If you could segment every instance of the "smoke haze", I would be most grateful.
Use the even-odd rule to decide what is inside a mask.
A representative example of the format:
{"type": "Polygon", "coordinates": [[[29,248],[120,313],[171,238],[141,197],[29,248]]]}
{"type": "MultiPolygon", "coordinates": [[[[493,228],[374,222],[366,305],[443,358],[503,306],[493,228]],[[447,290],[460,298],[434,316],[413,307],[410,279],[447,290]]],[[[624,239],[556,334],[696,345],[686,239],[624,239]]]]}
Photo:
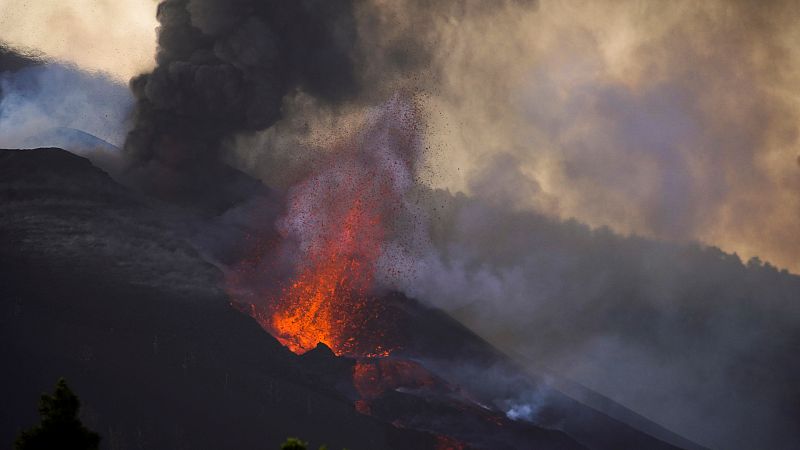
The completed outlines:
{"type": "MultiPolygon", "coordinates": [[[[419,254],[399,256],[414,267],[414,277],[383,281],[446,310],[504,350],[517,354],[535,368],[545,367],[612,398],[679,433],[713,448],[789,448],[797,439],[798,364],[795,357],[800,327],[800,280],[785,270],[800,273],[800,178],[798,132],[800,121],[800,7],[794,2],[556,2],[398,1],[272,2],[204,0],[167,0],[158,9],[160,28],[155,63],[132,55],[133,66],[108,64],[103,57],[55,50],[21,32],[0,36],[76,62],[82,69],[107,70],[120,79],[154,68],[131,82],[136,108],[125,151],[147,175],[136,179],[144,184],[178,176],[173,189],[224,183],[215,168],[223,160],[279,189],[289,189],[330,151],[330,140],[363,126],[366,106],[380,105],[398,92],[419,102],[428,149],[417,167],[414,203],[425,221],[404,231],[419,254]]],[[[51,64],[2,75],[1,139],[10,139],[23,130],[65,126],[82,129],[117,145],[131,104],[109,78],[51,64]],[[108,124],[78,114],[98,103],[47,89],[63,85],[117,100],[106,105],[108,124]]],[[[78,2],[71,7],[91,23],[75,30],[91,30],[103,18],[127,15],[78,2]]],[[[535,410],[509,403],[517,418],[535,420],[535,410]]],[[[24,1],[3,5],[6,20],[22,13],[24,1]]],[[[230,210],[220,220],[247,219],[249,210],[230,210]]],[[[154,3],[118,6],[154,13],[154,3]]],[[[153,55],[152,40],[135,38],[153,55]]],[[[56,25],[48,42],[66,33],[56,25]]]]}
{"type": "Polygon", "coordinates": [[[794,419],[799,412],[795,400],[800,390],[795,380],[800,368],[793,356],[800,327],[800,306],[797,302],[800,278],[755,259],[747,262],[714,248],[621,237],[606,229],[593,230],[576,222],[558,222],[533,212],[509,212],[507,206],[437,191],[425,203],[433,219],[431,252],[415,258],[415,278],[401,287],[404,292],[442,307],[487,339],[524,361],[533,370],[554,372],[603,393],[672,430],[711,448],[790,448],[796,437],[794,419]]]}
{"type": "MultiPolygon", "coordinates": [[[[544,2],[537,5],[506,2],[487,9],[471,3],[394,2],[358,10],[363,97],[410,85],[424,91],[429,149],[419,177],[424,186],[466,193],[468,197],[423,189],[420,194],[432,222],[430,250],[414,257],[414,277],[399,286],[403,291],[446,309],[488,339],[539,368],[544,366],[609,396],[676,431],[712,448],[787,448],[795,438],[794,426],[797,366],[788,355],[798,340],[798,280],[779,268],[796,268],[800,170],[797,166],[798,58],[793,42],[798,11],[790,4],[717,3],[664,5],[632,2],[590,7],[544,2]],[[406,51],[401,69],[385,58],[388,46],[406,51]],[[698,241],[749,257],[757,255],[779,267],[701,246],[698,241]],[[614,232],[660,239],[624,238],[614,232]],[[391,83],[370,83],[370,77],[389,79],[391,83]]],[[[337,130],[357,126],[357,113],[323,108],[311,97],[302,94],[286,98],[286,116],[265,132],[240,137],[231,148],[242,167],[274,185],[291,185],[302,168],[337,130]]]]}
{"type": "MultiPolygon", "coordinates": [[[[392,87],[398,70],[413,74],[415,84],[431,88],[430,145],[443,149],[449,168],[434,158],[436,187],[476,194],[471,180],[496,158],[516,160],[515,173],[527,186],[512,197],[521,205],[561,219],[573,217],[595,226],[607,225],[616,231],[684,241],[697,240],[797,271],[797,219],[800,170],[797,132],[799,71],[797,5],[788,1],[687,2],[659,4],[634,0],[590,5],[574,2],[493,2],[491,8],[476,2],[395,1],[354,2],[357,52],[360,82],[392,87]]],[[[101,70],[122,81],[155,66],[156,1],[37,3],[9,0],[2,5],[0,39],[25,48],[37,48],[50,57],[73,62],[84,70],[101,70]],[[37,32],[42,23],[48,25],[48,33],[37,32]]],[[[251,147],[242,151],[240,166],[266,172],[274,154],[251,147]]],[[[290,94],[283,110],[317,114],[321,105],[301,109],[290,94]]],[[[513,183],[496,183],[495,191],[515,193],[519,188],[513,183]]],[[[279,128],[301,119],[286,116],[279,128]]],[[[285,144],[288,132],[276,133],[285,144]]],[[[214,12],[200,3],[196,10],[214,12]]]]}
{"type": "MultiPolygon", "coordinates": [[[[103,75],[86,73],[74,67],[50,63],[30,66],[14,71],[0,72],[0,148],[28,148],[34,146],[41,136],[59,128],[66,128],[83,131],[99,138],[114,146],[120,147],[123,143],[127,129],[129,115],[133,104],[130,92],[125,85],[103,75]]],[[[53,146],[59,142],[45,143],[53,146]]]]}

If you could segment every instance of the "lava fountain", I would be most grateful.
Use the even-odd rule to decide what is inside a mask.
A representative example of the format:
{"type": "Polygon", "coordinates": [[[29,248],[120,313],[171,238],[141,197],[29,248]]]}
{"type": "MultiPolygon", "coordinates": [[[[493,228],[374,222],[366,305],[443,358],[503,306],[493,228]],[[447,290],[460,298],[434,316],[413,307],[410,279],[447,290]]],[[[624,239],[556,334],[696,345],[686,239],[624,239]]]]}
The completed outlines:
{"type": "MultiPolygon", "coordinates": [[[[323,343],[338,355],[366,357],[388,355],[396,344],[392,337],[395,331],[375,292],[376,271],[381,266],[386,279],[386,245],[391,241],[398,217],[410,214],[404,199],[406,192],[414,186],[413,172],[420,146],[416,106],[396,96],[385,105],[369,112],[363,126],[324,155],[318,167],[290,190],[286,210],[275,226],[281,238],[272,258],[290,258],[291,273],[276,293],[266,294],[262,301],[250,303],[244,310],[257,319],[262,326],[293,352],[301,354],[323,343]]],[[[253,271],[252,266],[243,265],[236,279],[242,279],[242,272],[253,271]]],[[[398,273],[398,262],[391,262],[392,273],[398,273]]]]}
{"type": "Polygon", "coordinates": [[[357,339],[359,332],[368,325],[366,321],[379,315],[379,306],[369,295],[374,277],[374,263],[380,255],[380,251],[385,232],[382,218],[376,207],[380,198],[390,194],[379,178],[373,184],[357,165],[338,170],[334,175],[335,180],[316,178],[300,186],[301,195],[292,201],[287,227],[321,227],[324,231],[314,238],[304,250],[304,258],[299,264],[297,275],[275,300],[269,326],[272,332],[283,344],[296,353],[304,353],[322,342],[338,354],[353,354],[364,353],[385,354],[387,350],[379,341],[366,345],[357,339]],[[326,211],[319,217],[321,204],[317,200],[324,202],[326,211]],[[337,186],[335,190],[328,190],[326,186],[337,186]],[[306,202],[313,197],[311,206],[306,202]]]}

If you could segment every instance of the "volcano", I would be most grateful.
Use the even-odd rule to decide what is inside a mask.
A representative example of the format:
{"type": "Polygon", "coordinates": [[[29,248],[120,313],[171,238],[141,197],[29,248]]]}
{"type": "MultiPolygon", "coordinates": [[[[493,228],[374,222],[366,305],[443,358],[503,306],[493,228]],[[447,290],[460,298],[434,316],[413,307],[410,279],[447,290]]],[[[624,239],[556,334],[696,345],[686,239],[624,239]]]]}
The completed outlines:
{"type": "MultiPolygon", "coordinates": [[[[107,448],[271,448],[288,435],[298,435],[313,443],[353,449],[526,449],[664,449],[700,447],[602,397],[591,406],[574,399],[592,397],[587,389],[573,386],[571,397],[558,388],[567,382],[529,372],[449,316],[396,292],[362,291],[359,278],[341,285],[341,276],[355,269],[354,259],[338,260],[318,249],[293,283],[276,294],[286,301],[278,312],[253,310],[253,304],[239,303],[224,288],[226,276],[185,238],[189,212],[152,201],[121,186],[87,160],[55,148],[31,151],[3,150],[0,154],[3,211],[0,233],[2,244],[2,348],[0,356],[10,369],[1,374],[6,404],[0,424],[0,438],[9,443],[18,430],[34,422],[34,398],[60,376],[66,376],[84,401],[83,421],[100,432],[107,448]],[[291,327],[301,323],[321,288],[335,291],[362,305],[355,328],[380,338],[365,345],[349,343],[341,331],[319,328],[296,339],[291,327]],[[330,276],[336,281],[326,288],[318,282],[330,276]]],[[[362,239],[348,233],[362,230],[346,220],[340,224],[345,238],[362,239]]],[[[336,321],[343,311],[316,311],[336,321]]],[[[368,232],[381,233],[367,214],[368,232]]],[[[358,253],[370,258],[368,238],[358,253]]],[[[358,212],[359,203],[344,210],[346,216],[358,212]]]]}

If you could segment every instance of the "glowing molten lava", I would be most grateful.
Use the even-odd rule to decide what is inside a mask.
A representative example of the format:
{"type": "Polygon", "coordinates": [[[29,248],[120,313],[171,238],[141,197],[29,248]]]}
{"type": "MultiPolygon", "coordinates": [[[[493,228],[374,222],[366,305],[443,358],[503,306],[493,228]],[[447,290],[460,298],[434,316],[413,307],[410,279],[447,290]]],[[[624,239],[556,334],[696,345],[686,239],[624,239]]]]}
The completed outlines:
{"type": "Polygon", "coordinates": [[[433,387],[438,384],[436,378],[421,365],[413,361],[401,359],[379,359],[377,360],[360,360],[355,364],[353,374],[353,383],[362,400],[371,400],[379,397],[388,391],[400,388],[411,389],[417,389],[427,387],[433,387]]]}
{"type": "Polygon", "coordinates": [[[464,450],[466,445],[459,441],[454,438],[447,436],[439,435],[441,436],[437,436],[436,446],[436,450],[464,450]]]}
{"type": "Polygon", "coordinates": [[[274,313],[271,318],[271,327],[275,335],[283,344],[296,353],[303,353],[314,348],[320,342],[325,344],[337,354],[366,354],[372,356],[387,354],[387,350],[379,343],[375,343],[373,349],[363,349],[364,343],[357,342],[358,328],[367,326],[365,321],[378,313],[378,306],[368,295],[374,276],[373,264],[380,254],[380,248],[384,233],[380,215],[369,207],[369,203],[357,196],[347,208],[341,223],[329,223],[327,233],[310,249],[307,259],[296,278],[275,303],[274,313]]]}
{"type": "Polygon", "coordinates": [[[409,211],[403,197],[413,186],[414,163],[421,145],[415,106],[398,97],[381,107],[371,111],[357,131],[324,151],[304,179],[293,186],[288,193],[286,209],[276,224],[277,238],[275,246],[252,261],[244,261],[229,280],[232,290],[262,291],[259,298],[245,300],[235,294],[242,309],[257,319],[262,326],[293,352],[301,354],[324,342],[335,354],[362,357],[387,356],[393,347],[394,322],[384,314],[385,309],[373,291],[379,274],[383,282],[403,271],[401,264],[391,259],[400,246],[392,242],[393,230],[402,217],[408,222],[409,211]],[[276,268],[273,272],[265,268],[256,260],[272,260],[276,268]],[[276,282],[247,287],[274,275],[276,282]],[[385,252],[388,244],[393,252],[388,258],[385,252]]]}

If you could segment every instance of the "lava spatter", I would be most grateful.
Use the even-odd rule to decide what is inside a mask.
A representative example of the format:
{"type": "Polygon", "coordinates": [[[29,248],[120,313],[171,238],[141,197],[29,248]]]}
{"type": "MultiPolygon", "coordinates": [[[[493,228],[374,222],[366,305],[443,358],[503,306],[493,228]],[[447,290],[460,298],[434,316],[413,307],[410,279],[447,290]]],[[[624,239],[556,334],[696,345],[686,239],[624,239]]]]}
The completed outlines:
{"type": "MultiPolygon", "coordinates": [[[[319,343],[324,343],[337,355],[375,357],[388,355],[397,344],[391,337],[397,335],[391,318],[386,318],[386,309],[375,292],[375,282],[380,259],[381,270],[392,275],[403,272],[401,261],[386,261],[384,249],[390,241],[399,215],[408,214],[404,196],[414,185],[414,167],[421,145],[416,105],[398,96],[383,106],[372,111],[358,132],[332,145],[316,169],[290,189],[284,213],[275,225],[281,237],[273,257],[288,259],[292,272],[280,283],[280,288],[265,293],[262,301],[248,301],[249,307],[240,308],[253,316],[268,331],[293,352],[301,354],[314,348],[319,343]]],[[[243,265],[232,280],[263,277],[251,266],[243,265]]]]}

